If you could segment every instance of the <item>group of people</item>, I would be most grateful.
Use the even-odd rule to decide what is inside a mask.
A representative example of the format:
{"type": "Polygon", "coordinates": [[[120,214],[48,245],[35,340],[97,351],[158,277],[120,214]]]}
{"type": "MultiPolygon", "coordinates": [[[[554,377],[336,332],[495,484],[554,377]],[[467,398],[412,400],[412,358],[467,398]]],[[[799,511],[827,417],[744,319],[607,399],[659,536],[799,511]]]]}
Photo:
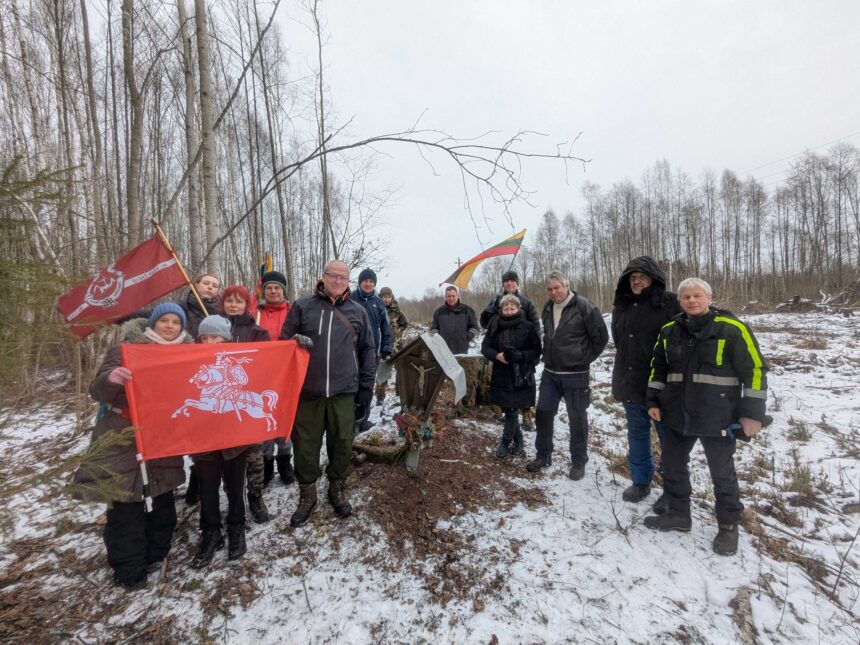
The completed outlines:
{"type": "MultiPolygon", "coordinates": [[[[322,474],[319,454],[326,439],[328,500],[339,518],[353,513],[344,484],[351,472],[354,434],[367,428],[371,402],[384,403],[386,383],[376,383],[377,364],[400,349],[408,322],[389,287],[376,293],[377,274],[369,268],[360,272],[356,289],[350,292],[350,269],[341,260],[327,262],[313,294],[288,303],[285,276],[274,270],[262,276],[263,300],[258,310],[246,287],[234,284],[221,291],[217,276],[200,276],[186,300],[158,305],[144,318],[133,318],[121,326],[121,342],[162,344],[295,340],[310,356],[290,439],[193,455],[192,478],[186,491],[186,503],[200,502],[200,544],[190,566],[205,568],[224,545],[218,495],[222,480],[227,494],[227,556],[235,560],[245,553],[245,489],[252,518],[260,523],[270,519],[261,492],[274,476],[275,463],[284,484],[298,482],[299,500],[289,525],[305,525],[318,504],[317,483],[322,474]]],[[[686,279],[672,294],[656,261],[646,256],[633,259],[618,279],[610,331],[617,349],[612,380],[612,395],[623,404],[627,419],[631,482],[622,499],[635,504],[649,496],[656,467],[651,448],[652,423],[659,438],[664,491],[644,525],[657,531],[691,530],[689,455],[697,440],[703,444],[714,485],[718,529],[713,551],[727,555],[736,553],[741,505],[733,458],[737,432],[751,437],[761,428],[766,404],[766,366],[751,330],[729,312],[711,307],[712,287],[698,278],[686,279]]],[[[503,410],[503,427],[496,458],[525,455],[524,429],[529,430],[534,410],[535,455],[524,467],[533,474],[552,464],[554,424],[561,400],[565,400],[569,427],[570,480],[582,480],[588,460],[590,366],[608,344],[609,332],[598,308],[571,288],[567,276],[555,270],[545,278],[547,300],[541,311],[519,291],[519,278],[513,270],[503,273],[501,293],[483,309],[479,323],[485,330],[480,352],[492,365],[490,398],[503,410]],[[544,362],[538,387],[535,366],[544,362]]],[[[141,588],[167,555],[176,523],[174,491],[185,479],[181,457],[154,460],[147,463],[153,510],[144,512],[143,485],[132,439],[121,431],[130,426],[124,383],[134,376],[120,364],[120,347],[110,347],[89,391],[102,405],[92,440],[114,433],[122,437],[105,443],[76,471],[79,497],[109,502],[104,538],[115,581],[129,589],[141,588]]],[[[450,286],[430,325],[456,355],[465,353],[481,333],[475,311],[460,301],[458,288],[450,286]]]]}

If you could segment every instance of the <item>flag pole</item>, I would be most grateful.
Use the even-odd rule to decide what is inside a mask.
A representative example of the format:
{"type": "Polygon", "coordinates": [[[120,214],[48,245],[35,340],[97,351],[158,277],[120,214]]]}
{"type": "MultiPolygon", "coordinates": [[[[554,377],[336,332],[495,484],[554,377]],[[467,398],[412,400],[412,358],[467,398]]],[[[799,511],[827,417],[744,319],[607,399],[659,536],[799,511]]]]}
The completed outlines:
{"type": "Polygon", "coordinates": [[[158,233],[160,238],[170,252],[200,306],[202,311],[208,315],[210,313],[204,303],[173,248],[159,224],[155,219],[150,219],[150,221],[158,233]]]}

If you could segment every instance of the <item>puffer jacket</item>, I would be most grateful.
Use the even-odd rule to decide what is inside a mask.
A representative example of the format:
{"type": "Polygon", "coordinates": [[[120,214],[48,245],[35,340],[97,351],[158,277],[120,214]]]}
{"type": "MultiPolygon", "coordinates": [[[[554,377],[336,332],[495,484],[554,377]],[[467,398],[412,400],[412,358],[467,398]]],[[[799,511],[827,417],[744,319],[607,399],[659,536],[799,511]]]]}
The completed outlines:
{"type": "Polygon", "coordinates": [[[507,317],[496,315],[489,321],[489,328],[483,339],[481,350],[483,355],[492,362],[492,372],[490,384],[490,401],[504,408],[523,409],[532,407],[535,403],[536,386],[534,376],[535,366],[540,356],[541,344],[538,332],[534,325],[526,319],[522,309],[515,316],[507,317]],[[517,350],[520,360],[506,363],[497,360],[497,355],[508,350],[517,350]]]}
{"type": "Polygon", "coordinates": [[[314,344],[310,352],[309,365],[302,388],[302,396],[327,397],[348,393],[356,393],[359,389],[372,390],[376,374],[376,350],[366,311],[363,306],[352,301],[348,290],[333,300],[326,295],[320,281],[315,295],[302,298],[293,304],[279,336],[280,340],[290,340],[297,333],[311,338],[314,344]],[[336,311],[345,317],[346,321],[337,315],[336,311]]]}
{"type": "Polygon", "coordinates": [[[685,314],[680,314],[662,328],[654,347],[652,367],[648,384],[646,403],[649,408],[657,407],[661,409],[664,424],[677,432],[693,436],[721,436],[722,430],[742,417],[763,421],[766,409],[767,387],[767,366],[761,355],[757,341],[751,331],[729,311],[712,309],[704,316],[691,321],[685,314]]]}
{"type": "Polygon", "coordinates": [[[269,333],[270,338],[276,339],[279,334],[290,308],[290,303],[285,300],[277,305],[267,303],[258,309],[257,318],[257,324],[269,333]]]}
{"type": "Polygon", "coordinates": [[[472,308],[458,301],[457,305],[451,308],[444,304],[435,311],[431,325],[431,330],[437,330],[444,340],[453,354],[468,354],[469,343],[478,335],[479,331],[476,314],[472,308]]]}
{"type": "MultiPolygon", "coordinates": [[[[81,464],[73,478],[71,492],[76,499],[95,502],[134,502],[143,500],[143,483],[139,464],[136,458],[136,448],[133,436],[128,441],[108,446],[81,464]]],[[[115,368],[121,366],[121,353],[120,344],[110,347],[89,389],[90,395],[96,400],[107,404],[107,410],[97,422],[93,430],[91,445],[108,433],[118,433],[132,425],[128,412],[129,406],[124,387],[109,382],[108,377],[115,368]]],[[[157,459],[146,462],[150,496],[155,497],[174,489],[186,481],[182,456],[157,459]]],[[[137,344],[148,344],[152,342],[143,333],[147,325],[147,319],[134,319],[124,323],[120,330],[123,342],[137,344]]],[[[184,343],[193,343],[193,338],[187,334],[184,343]]]]}
{"type": "Polygon", "coordinates": [[[238,343],[271,341],[271,337],[267,331],[255,323],[255,318],[248,314],[229,315],[221,314],[231,322],[231,330],[233,341],[238,343]]]}
{"type": "Polygon", "coordinates": [[[190,289],[185,299],[177,302],[184,310],[186,314],[186,330],[193,338],[197,338],[199,324],[207,315],[219,313],[220,301],[217,297],[213,299],[201,298],[207,310],[205,312],[201,309],[200,304],[194,294],[190,289]]]}
{"type": "Polygon", "coordinates": [[[351,295],[351,299],[365,308],[373,335],[377,356],[390,356],[392,352],[392,343],[391,330],[385,304],[376,294],[374,289],[370,294],[366,294],[358,287],[351,295]]]}
{"type": "Polygon", "coordinates": [[[644,405],[653,348],[661,327],[681,311],[676,293],[666,290],[666,280],[657,263],[647,255],[632,259],[620,276],[616,290],[612,315],[611,331],[616,350],[612,379],[612,394],[617,401],[644,405]],[[636,296],[630,289],[630,275],[635,272],[643,273],[651,277],[652,285],[636,296]]]}
{"type": "Polygon", "coordinates": [[[558,373],[588,371],[590,365],[603,351],[608,341],[608,332],[600,311],[588,300],[572,291],[572,298],[565,307],[560,318],[558,329],[554,329],[553,310],[554,303],[550,300],[543,307],[542,318],[544,335],[543,340],[543,361],[546,369],[558,373]]]}
{"type": "MultiPolygon", "coordinates": [[[[533,324],[538,331],[540,330],[540,319],[536,307],[532,301],[517,290],[514,294],[520,301],[522,310],[526,319],[533,324]]],[[[496,298],[489,303],[482,312],[480,318],[481,327],[488,329],[491,318],[500,313],[499,303],[501,298],[504,294],[498,294],[496,298]]]]}

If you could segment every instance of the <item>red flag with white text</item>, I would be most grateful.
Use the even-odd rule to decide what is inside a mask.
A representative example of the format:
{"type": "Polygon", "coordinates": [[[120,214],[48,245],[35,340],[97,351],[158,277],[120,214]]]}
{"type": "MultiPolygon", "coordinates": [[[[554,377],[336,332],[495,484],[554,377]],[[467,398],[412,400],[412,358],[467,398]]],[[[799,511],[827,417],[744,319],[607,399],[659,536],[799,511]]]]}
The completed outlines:
{"type": "Polygon", "coordinates": [[[144,460],[168,456],[192,454],[252,444],[290,435],[310,354],[292,341],[268,342],[170,345],[126,344],[121,345],[123,363],[132,373],[132,379],[126,383],[131,419],[136,429],[137,447],[144,460]]]}
{"type": "Polygon", "coordinates": [[[128,315],[186,283],[186,279],[176,259],[157,233],[151,238],[133,249],[88,280],[59,298],[58,309],[69,323],[71,332],[82,338],[96,330],[100,325],[114,321],[128,315]]]}

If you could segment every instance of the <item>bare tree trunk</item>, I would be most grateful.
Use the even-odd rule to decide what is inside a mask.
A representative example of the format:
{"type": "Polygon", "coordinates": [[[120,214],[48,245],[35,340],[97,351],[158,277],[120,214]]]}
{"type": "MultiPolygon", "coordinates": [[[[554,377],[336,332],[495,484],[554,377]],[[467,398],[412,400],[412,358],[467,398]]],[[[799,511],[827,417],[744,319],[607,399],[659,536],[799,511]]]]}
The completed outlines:
{"type": "Polygon", "coordinates": [[[96,94],[94,87],[91,45],[86,0],[80,0],[86,67],[86,84],[88,96],[87,112],[93,155],[91,174],[93,217],[93,228],[96,240],[96,258],[97,266],[104,266],[106,262],[105,230],[102,203],[102,184],[101,180],[102,164],[102,144],[97,111],[96,94]]]}
{"type": "Polygon", "coordinates": [[[318,142],[322,152],[319,158],[321,175],[322,199],[322,210],[323,222],[321,242],[321,254],[322,262],[326,262],[329,257],[328,248],[330,242],[332,249],[332,257],[337,258],[339,256],[331,218],[327,163],[323,70],[322,49],[322,36],[318,12],[318,0],[314,0],[312,14],[317,40],[318,66],[318,142]]]}
{"type": "Polygon", "coordinates": [[[131,111],[131,121],[126,188],[126,203],[129,233],[129,244],[134,245],[140,241],[143,229],[140,207],[140,179],[142,155],[143,125],[143,101],[135,80],[133,28],[133,0],[123,0],[122,5],[123,65],[131,111]]]}
{"type": "Polygon", "coordinates": [[[220,251],[216,244],[218,238],[217,201],[215,174],[215,155],[213,103],[214,98],[211,79],[208,19],[204,0],[195,0],[195,7],[198,65],[200,84],[200,99],[203,195],[207,248],[210,252],[208,256],[206,270],[216,272],[221,268],[220,251]]]}
{"type": "MultiPolygon", "coordinates": [[[[185,0],[177,0],[177,5],[183,56],[183,72],[185,80],[185,126],[186,164],[190,165],[198,147],[196,116],[196,82],[194,74],[192,49],[187,26],[188,21],[185,4],[185,0]]],[[[199,267],[203,251],[200,238],[201,230],[201,223],[199,209],[199,175],[195,169],[189,177],[188,182],[187,205],[190,252],[190,262],[193,267],[199,267]]]]}

